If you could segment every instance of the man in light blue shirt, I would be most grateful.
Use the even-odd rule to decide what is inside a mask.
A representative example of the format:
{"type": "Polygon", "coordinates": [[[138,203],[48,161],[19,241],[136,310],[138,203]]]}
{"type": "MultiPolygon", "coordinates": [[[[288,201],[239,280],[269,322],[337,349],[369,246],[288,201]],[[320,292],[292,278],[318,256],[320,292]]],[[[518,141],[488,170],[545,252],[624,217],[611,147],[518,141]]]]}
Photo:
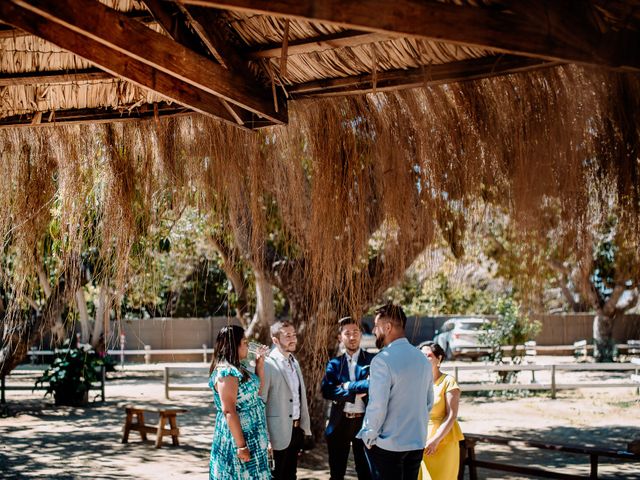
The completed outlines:
{"type": "Polygon", "coordinates": [[[405,333],[406,317],[401,307],[389,303],[376,311],[374,332],[376,336],[376,344],[381,350],[370,364],[369,399],[362,428],[356,436],[364,441],[373,479],[378,480],[413,480],[417,479],[428,430],[429,413],[433,404],[433,379],[431,366],[425,356],[406,339],[405,333]]]}

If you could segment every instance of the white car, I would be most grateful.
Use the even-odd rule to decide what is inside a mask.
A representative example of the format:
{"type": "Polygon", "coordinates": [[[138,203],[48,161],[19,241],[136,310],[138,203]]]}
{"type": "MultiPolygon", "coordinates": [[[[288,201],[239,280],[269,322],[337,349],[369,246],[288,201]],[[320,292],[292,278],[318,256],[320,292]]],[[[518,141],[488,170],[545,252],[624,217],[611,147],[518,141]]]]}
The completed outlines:
{"type": "Polygon", "coordinates": [[[445,352],[447,359],[453,359],[464,356],[476,358],[488,354],[489,348],[480,344],[479,338],[483,325],[488,324],[489,320],[479,317],[475,318],[452,318],[448,320],[442,325],[441,329],[436,331],[433,341],[441,346],[445,352]]]}

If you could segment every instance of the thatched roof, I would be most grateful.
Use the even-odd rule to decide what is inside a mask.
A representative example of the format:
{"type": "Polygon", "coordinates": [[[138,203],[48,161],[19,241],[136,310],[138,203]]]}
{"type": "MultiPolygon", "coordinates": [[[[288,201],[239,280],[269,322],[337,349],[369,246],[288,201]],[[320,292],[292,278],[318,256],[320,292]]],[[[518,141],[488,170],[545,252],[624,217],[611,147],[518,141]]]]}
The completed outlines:
{"type": "Polygon", "coordinates": [[[54,122],[86,122],[183,114],[196,111],[252,128],[287,122],[287,101],[302,97],[350,94],[488,77],[567,63],[591,64],[600,68],[640,71],[640,9],[636,0],[570,2],[470,0],[412,2],[407,0],[342,2],[337,0],[262,1],[146,0],[4,0],[0,8],[0,126],[48,124],[54,122]]]}

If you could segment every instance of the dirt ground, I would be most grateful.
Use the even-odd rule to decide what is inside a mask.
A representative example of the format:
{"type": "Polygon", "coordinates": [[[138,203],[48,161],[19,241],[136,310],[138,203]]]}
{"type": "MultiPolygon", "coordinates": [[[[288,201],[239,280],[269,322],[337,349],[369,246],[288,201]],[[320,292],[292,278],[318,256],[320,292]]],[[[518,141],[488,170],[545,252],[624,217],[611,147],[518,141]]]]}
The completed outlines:
{"type": "MultiPolygon", "coordinates": [[[[7,391],[8,403],[0,409],[0,479],[38,478],[43,479],[207,479],[208,457],[214,418],[210,392],[172,392],[172,401],[164,400],[164,387],[161,372],[139,367],[114,374],[106,386],[106,403],[97,402],[86,408],[55,407],[50,398],[43,399],[40,392],[7,391]],[[120,405],[124,403],[143,403],[176,405],[190,410],[179,418],[180,446],[155,449],[151,442],[143,443],[135,431],[131,433],[129,445],[120,443],[124,415],[120,405]]],[[[460,420],[463,431],[470,433],[501,435],[527,439],[624,449],[631,439],[640,437],[640,397],[634,388],[563,390],[554,401],[544,392],[529,396],[498,397],[463,395],[460,408],[460,420]]],[[[481,445],[477,454],[479,459],[546,467],[576,475],[589,475],[588,457],[519,448],[481,445]]],[[[321,438],[314,450],[303,457],[298,479],[329,479],[325,445],[321,438]]],[[[603,463],[599,468],[600,478],[640,479],[640,463],[603,463]]],[[[192,385],[206,382],[203,374],[185,374],[175,382],[192,385]]],[[[480,469],[480,478],[528,478],[480,469]]],[[[610,378],[612,373],[592,373],[588,378],[610,378]]],[[[351,462],[347,478],[356,479],[351,462]]]]}

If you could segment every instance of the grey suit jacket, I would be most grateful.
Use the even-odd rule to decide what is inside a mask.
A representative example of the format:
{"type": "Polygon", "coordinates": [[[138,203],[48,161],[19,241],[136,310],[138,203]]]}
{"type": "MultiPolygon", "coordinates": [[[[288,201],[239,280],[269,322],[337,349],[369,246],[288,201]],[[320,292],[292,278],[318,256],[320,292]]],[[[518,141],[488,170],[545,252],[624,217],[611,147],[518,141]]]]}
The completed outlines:
{"type": "MultiPolygon", "coordinates": [[[[285,371],[287,367],[285,364],[286,360],[276,347],[265,360],[265,369],[261,395],[266,405],[267,426],[271,445],[274,450],[283,450],[287,448],[291,440],[293,421],[292,414],[293,410],[292,393],[285,371]]],[[[304,381],[299,365],[295,362],[295,366],[300,382],[300,426],[306,435],[311,435],[309,415],[304,381]]]]}

